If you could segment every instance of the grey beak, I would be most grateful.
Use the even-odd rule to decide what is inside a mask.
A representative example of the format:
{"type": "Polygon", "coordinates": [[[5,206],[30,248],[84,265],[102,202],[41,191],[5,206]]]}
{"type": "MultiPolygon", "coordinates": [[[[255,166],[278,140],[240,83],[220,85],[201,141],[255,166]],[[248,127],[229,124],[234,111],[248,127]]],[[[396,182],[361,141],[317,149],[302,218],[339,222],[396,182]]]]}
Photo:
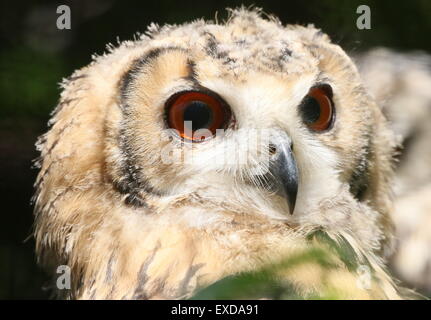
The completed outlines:
{"type": "Polygon", "coordinates": [[[287,199],[289,207],[290,214],[293,214],[295,207],[298,189],[298,179],[299,181],[297,164],[293,154],[291,144],[283,143],[279,143],[271,145],[275,153],[272,157],[269,169],[271,174],[271,178],[279,194],[287,199]]]}

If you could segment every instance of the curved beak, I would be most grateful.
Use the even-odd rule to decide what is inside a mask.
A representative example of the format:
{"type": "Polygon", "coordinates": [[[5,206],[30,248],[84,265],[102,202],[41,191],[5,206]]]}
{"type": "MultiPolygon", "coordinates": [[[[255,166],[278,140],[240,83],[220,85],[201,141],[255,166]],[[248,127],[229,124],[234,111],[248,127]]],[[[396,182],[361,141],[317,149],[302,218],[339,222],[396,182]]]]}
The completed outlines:
{"type": "Polygon", "coordinates": [[[286,198],[289,206],[290,214],[293,214],[295,207],[298,189],[298,180],[299,180],[297,164],[292,151],[292,146],[290,142],[281,142],[276,144],[272,144],[272,148],[275,153],[272,158],[269,167],[272,181],[277,190],[277,193],[286,198]]]}

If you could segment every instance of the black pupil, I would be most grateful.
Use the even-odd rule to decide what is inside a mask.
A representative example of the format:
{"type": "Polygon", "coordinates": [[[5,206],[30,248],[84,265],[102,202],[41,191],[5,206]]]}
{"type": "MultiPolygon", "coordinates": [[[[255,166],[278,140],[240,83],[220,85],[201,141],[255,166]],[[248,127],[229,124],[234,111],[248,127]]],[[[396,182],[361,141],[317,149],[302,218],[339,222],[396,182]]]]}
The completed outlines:
{"type": "Polygon", "coordinates": [[[213,113],[210,107],[205,103],[201,101],[192,101],[187,106],[184,111],[184,122],[191,122],[191,129],[190,127],[190,123],[186,123],[186,126],[194,131],[205,128],[209,128],[211,124],[213,116],[213,113]]]}
{"type": "Polygon", "coordinates": [[[321,111],[319,102],[314,98],[310,96],[307,96],[303,102],[301,110],[303,121],[308,124],[311,124],[316,122],[320,117],[320,113],[321,111]]]}

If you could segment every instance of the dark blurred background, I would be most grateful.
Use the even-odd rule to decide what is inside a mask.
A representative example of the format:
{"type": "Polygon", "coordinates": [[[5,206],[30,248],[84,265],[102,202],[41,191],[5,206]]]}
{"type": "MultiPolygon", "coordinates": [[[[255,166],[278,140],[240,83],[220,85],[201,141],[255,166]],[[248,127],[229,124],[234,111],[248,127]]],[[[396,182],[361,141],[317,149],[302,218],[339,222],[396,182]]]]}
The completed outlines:
{"type": "Polygon", "coordinates": [[[359,52],[375,46],[385,46],[401,51],[422,50],[431,53],[431,0],[403,1],[320,1],[316,0],[274,1],[235,1],[217,0],[195,2],[160,0],[154,2],[144,1],[76,1],[2,1],[0,5],[0,193],[1,201],[0,242],[0,299],[42,299],[48,297],[48,293],[42,289],[47,277],[37,266],[34,255],[34,242],[31,235],[33,217],[30,201],[33,191],[33,184],[37,171],[31,168],[32,160],[38,156],[34,146],[37,136],[45,131],[50,112],[55,106],[60,93],[58,83],[77,69],[89,63],[93,53],[103,54],[107,43],[117,43],[117,39],[122,40],[132,39],[134,32],[144,32],[150,22],[175,24],[203,17],[212,20],[217,10],[219,21],[226,16],[225,7],[248,6],[252,4],[278,16],[283,23],[313,24],[330,35],[332,39],[349,52],[359,52]],[[57,15],[56,10],[60,4],[70,5],[71,13],[71,30],[58,30],[56,26],[57,15]],[[367,4],[371,9],[371,30],[358,30],[356,26],[357,15],[356,8],[362,4],[367,4]]]}

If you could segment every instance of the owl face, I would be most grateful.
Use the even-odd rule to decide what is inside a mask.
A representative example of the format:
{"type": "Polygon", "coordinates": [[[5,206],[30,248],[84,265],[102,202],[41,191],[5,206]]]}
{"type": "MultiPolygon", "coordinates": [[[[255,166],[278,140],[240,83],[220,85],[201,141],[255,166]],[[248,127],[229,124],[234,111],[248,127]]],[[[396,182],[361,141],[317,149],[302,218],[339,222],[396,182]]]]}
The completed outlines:
{"type": "Polygon", "coordinates": [[[69,264],[79,276],[74,281],[71,297],[103,298],[181,297],[191,294],[195,288],[211,283],[227,275],[247,270],[308,245],[306,235],[319,228],[336,238],[341,236],[378,268],[381,263],[380,256],[390,238],[390,185],[393,139],[379,110],[363,89],[356,68],[340,47],[331,43],[327,36],[312,27],[283,26],[275,19],[264,20],[258,12],[241,9],[232,12],[230,20],[223,24],[200,21],[180,26],[150,27],[149,35],[132,42],[126,42],[77,72],[65,84],[59,105],[51,121],[52,129],[40,139],[41,169],[36,184],[36,237],[38,256],[48,265],[69,264]]]}
{"type": "Polygon", "coordinates": [[[339,47],[329,43],[328,38],[315,29],[298,27],[288,30],[265,20],[261,25],[238,21],[229,25],[208,25],[198,31],[189,26],[174,29],[159,40],[156,36],[138,58],[126,68],[118,89],[119,122],[114,127],[121,130],[115,135],[120,142],[114,157],[125,159],[120,166],[114,167],[117,187],[127,195],[126,202],[138,206],[146,202],[144,198],[162,198],[168,202],[177,197],[192,194],[221,203],[227,199],[239,207],[246,205],[255,213],[288,220],[304,219],[309,211],[318,207],[323,200],[331,198],[347,186],[355,198],[363,197],[367,187],[367,161],[373,124],[373,113],[378,112],[361,87],[355,68],[339,47]]]}

